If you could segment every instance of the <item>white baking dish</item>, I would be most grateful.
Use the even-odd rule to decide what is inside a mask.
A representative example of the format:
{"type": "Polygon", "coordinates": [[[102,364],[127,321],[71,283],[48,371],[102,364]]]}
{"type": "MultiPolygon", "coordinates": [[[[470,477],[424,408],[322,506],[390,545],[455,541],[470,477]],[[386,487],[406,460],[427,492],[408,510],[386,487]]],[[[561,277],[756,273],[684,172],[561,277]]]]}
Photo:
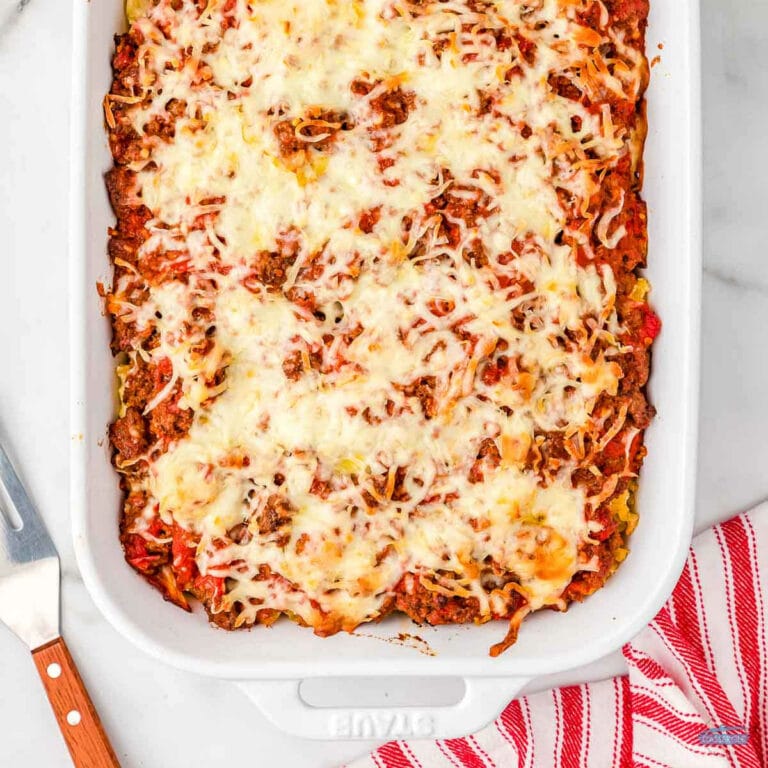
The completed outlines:
{"type": "Polygon", "coordinates": [[[107,228],[113,221],[102,177],[111,162],[103,127],[101,101],[110,84],[112,35],[124,28],[123,0],[75,1],[72,151],[71,294],[73,433],[83,435],[72,446],[72,511],[76,554],[84,579],[96,603],[115,627],[147,652],[189,671],[239,680],[262,681],[247,688],[272,720],[287,730],[315,737],[386,737],[410,735],[456,735],[484,726],[530,677],[584,664],[618,649],[651,619],[673,588],[687,552],[693,517],[697,403],[700,276],[700,158],[699,25],[697,0],[653,0],[648,55],[661,54],[648,95],[650,131],[647,147],[645,195],[650,208],[650,279],[654,286],[653,301],[665,324],[654,350],[651,396],[660,414],[646,435],[649,454],[643,472],[639,501],[641,523],[632,540],[632,554],[603,590],[563,615],[546,611],[526,622],[517,644],[500,658],[490,659],[487,648],[505,634],[503,624],[415,629],[407,619],[393,618],[364,632],[381,637],[415,630],[436,652],[435,657],[373,638],[342,635],[323,640],[287,621],[249,632],[229,633],[212,629],[200,612],[188,615],[165,601],[125,564],[116,533],[120,495],[109,457],[106,427],[113,415],[113,361],[109,352],[109,323],[102,314],[95,283],[109,278],[106,245],[107,228]],[[467,694],[456,707],[395,710],[315,709],[302,705],[297,682],[311,676],[458,676],[466,678],[467,694]]]}

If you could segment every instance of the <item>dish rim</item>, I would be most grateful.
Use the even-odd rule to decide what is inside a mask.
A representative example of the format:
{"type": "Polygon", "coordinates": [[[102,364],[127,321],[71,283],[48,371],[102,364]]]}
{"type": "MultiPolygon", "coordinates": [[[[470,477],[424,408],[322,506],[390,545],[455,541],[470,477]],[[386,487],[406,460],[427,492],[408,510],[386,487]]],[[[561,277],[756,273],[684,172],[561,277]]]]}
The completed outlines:
{"type": "MultiPolygon", "coordinates": [[[[323,658],[322,664],[292,661],[237,664],[228,659],[211,660],[169,648],[157,642],[148,629],[133,621],[115,598],[94,559],[87,517],[88,454],[85,448],[88,419],[88,335],[90,323],[86,254],[88,205],[87,182],[88,134],[87,91],[90,6],[86,0],[74,0],[73,88],[71,130],[70,241],[70,288],[71,408],[72,440],[70,486],[74,544],[78,564],[89,593],[109,621],[125,636],[149,654],[181,668],[201,674],[234,679],[268,679],[336,675],[456,675],[455,659],[448,656],[427,659],[419,655],[404,656],[393,662],[370,664],[376,653],[368,659],[323,658]]],[[[580,666],[614,651],[643,628],[666,600],[678,578],[688,550],[693,520],[697,425],[700,314],[701,208],[700,42],[698,14],[699,0],[689,0],[679,5],[686,14],[690,32],[686,58],[689,69],[690,100],[685,114],[689,117],[686,209],[689,217],[688,277],[690,317],[680,320],[686,327],[687,380],[682,383],[683,395],[678,404],[684,406],[686,429],[681,439],[685,504],[679,519],[679,539],[665,577],[658,582],[649,599],[628,618],[623,619],[621,631],[608,632],[593,643],[572,650],[568,657],[527,664],[525,674],[543,674],[580,666]]],[[[463,660],[462,674],[468,676],[517,677],[525,673],[512,650],[499,659],[477,658],[463,660]]],[[[663,249],[656,244],[652,244],[652,253],[663,249]]]]}

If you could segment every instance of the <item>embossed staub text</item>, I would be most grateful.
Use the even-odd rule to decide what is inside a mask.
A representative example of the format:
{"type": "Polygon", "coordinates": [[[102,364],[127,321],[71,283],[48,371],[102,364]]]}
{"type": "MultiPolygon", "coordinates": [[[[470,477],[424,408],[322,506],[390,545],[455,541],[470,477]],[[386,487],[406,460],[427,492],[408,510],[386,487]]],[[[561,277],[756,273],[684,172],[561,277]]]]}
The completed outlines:
{"type": "Polygon", "coordinates": [[[422,712],[391,712],[356,710],[333,715],[329,722],[331,734],[336,738],[373,739],[382,739],[424,737],[428,737],[433,734],[435,727],[433,716],[422,712]]]}

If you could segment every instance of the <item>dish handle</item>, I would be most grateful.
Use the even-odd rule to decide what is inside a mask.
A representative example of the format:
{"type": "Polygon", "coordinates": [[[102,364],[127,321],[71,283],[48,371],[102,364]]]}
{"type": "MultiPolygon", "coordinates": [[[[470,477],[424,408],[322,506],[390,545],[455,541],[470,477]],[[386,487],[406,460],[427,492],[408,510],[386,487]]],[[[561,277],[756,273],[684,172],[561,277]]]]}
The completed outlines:
{"type": "Polygon", "coordinates": [[[317,707],[307,704],[301,697],[299,688],[301,680],[267,680],[238,682],[239,686],[258,707],[269,721],[284,732],[304,738],[320,740],[371,740],[386,741],[394,739],[435,738],[452,738],[466,735],[487,726],[519,692],[530,678],[488,677],[464,677],[465,691],[463,698],[455,704],[442,706],[388,707],[317,707]]]}

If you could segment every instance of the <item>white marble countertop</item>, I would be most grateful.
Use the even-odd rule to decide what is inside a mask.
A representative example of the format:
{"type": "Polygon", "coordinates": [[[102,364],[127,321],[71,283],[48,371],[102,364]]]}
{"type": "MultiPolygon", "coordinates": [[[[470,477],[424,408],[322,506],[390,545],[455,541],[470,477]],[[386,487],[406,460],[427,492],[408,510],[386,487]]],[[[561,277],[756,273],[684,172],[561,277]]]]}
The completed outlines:
{"type": "MultiPolygon", "coordinates": [[[[243,765],[334,766],[368,749],[365,744],[303,742],[274,730],[233,684],[179,672],[141,654],[105,622],[86,593],[74,562],[68,518],[67,264],[68,123],[71,45],[71,7],[67,0],[0,0],[0,249],[0,433],[12,442],[14,455],[55,539],[63,564],[63,627],[125,768],[243,765]]],[[[764,227],[768,166],[764,146],[768,99],[768,4],[763,0],[702,0],[704,39],[705,230],[702,386],[697,524],[700,529],[768,495],[768,441],[764,432],[768,423],[768,264],[759,231],[764,227]]],[[[28,655],[14,637],[0,625],[0,764],[17,768],[66,768],[70,764],[28,655]]],[[[582,678],[620,670],[616,659],[577,673],[582,678]]]]}

